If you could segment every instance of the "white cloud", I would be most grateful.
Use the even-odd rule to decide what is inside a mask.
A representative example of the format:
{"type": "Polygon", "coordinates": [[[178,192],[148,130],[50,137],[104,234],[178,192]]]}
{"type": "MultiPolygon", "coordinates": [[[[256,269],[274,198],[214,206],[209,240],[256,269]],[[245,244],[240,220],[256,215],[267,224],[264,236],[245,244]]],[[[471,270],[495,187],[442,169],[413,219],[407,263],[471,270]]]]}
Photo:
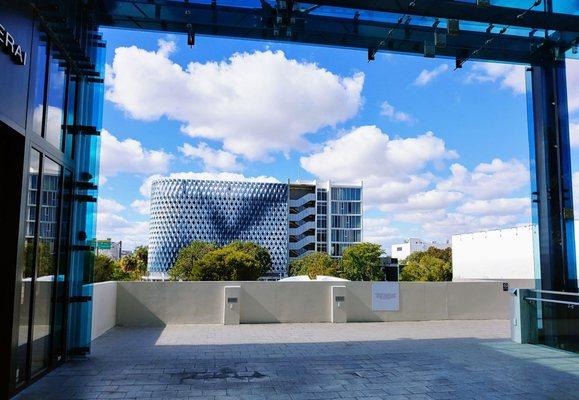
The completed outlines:
{"type": "Polygon", "coordinates": [[[131,203],[131,207],[137,211],[139,213],[143,215],[148,215],[150,212],[150,201],[147,199],[137,199],[131,203]]]}
{"type": "Polygon", "coordinates": [[[196,147],[186,143],[183,146],[179,147],[179,151],[184,155],[190,158],[202,160],[205,169],[210,171],[223,170],[236,171],[242,169],[242,165],[238,163],[236,155],[220,149],[213,149],[206,143],[202,142],[196,147]]]}
{"type": "Polygon", "coordinates": [[[368,180],[373,177],[402,177],[422,169],[427,164],[431,162],[456,158],[458,153],[447,149],[443,140],[437,137],[431,132],[412,138],[400,138],[392,139],[375,126],[364,126],[357,128],[337,139],[328,141],[322,150],[307,156],[301,157],[300,162],[303,168],[323,179],[350,181],[368,180]]]}
{"type": "Polygon", "coordinates": [[[302,150],[309,145],[304,136],[327,126],[334,126],[351,118],[356,115],[363,101],[362,94],[364,75],[359,72],[350,77],[341,77],[326,70],[315,64],[288,59],[283,52],[261,51],[234,54],[227,61],[202,63],[192,62],[185,69],[168,58],[175,49],[168,42],[160,43],[160,50],[155,52],[132,47],[120,47],[115,50],[115,56],[107,78],[108,87],[106,97],[134,118],[147,121],[156,120],[163,117],[184,123],[182,130],[191,136],[223,141],[224,150],[242,155],[251,160],[267,160],[276,152],[288,153],[294,149],[302,150]]]}
{"type": "Polygon", "coordinates": [[[427,236],[439,238],[448,238],[455,234],[468,233],[514,226],[528,224],[530,219],[528,215],[523,217],[519,215],[485,216],[481,217],[463,214],[458,212],[449,212],[442,218],[426,222],[421,226],[427,236]]]}
{"type": "Polygon", "coordinates": [[[579,60],[573,59],[567,59],[567,79],[568,97],[569,111],[572,113],[579,112],[579,60]]]}
{"type": "Polygon", "coordinates": [[[438,183],[437,188],[443,190],[450,190],[459,191],[469,195],[477,199],[490,199],[504,196],[509,194],[528,185],[530,181],[530,176],[528,168],[521,162],[517,160],[504,161],[499,159],[495,159],[490,163],[480,163],[472,172],[462,165],[457,163],[452,165],[450,168],[452,176],[438,183]]]}
{"type": "Polygon", "coordinates": [[[365,242],[377,243],[382,245],[384,250],[390,250],[387,245],[400,237],[400,233],[398,229],[392,226],[391,221],[386,218],[364,218],[364,234],[363,238],[365,242]]]}
{"type": "MultiPolygon", "coordinates": [[[[474,82],[483,83],[485,82],[498,83],[502,88],[510,90],[515,94],[526,94],[525,66],[519,65],[488,63],[480,63],[474,62],[466,82],[474,82]]],[[[567,77],[568,99],[569,111],[572,113],[579,111],[579,60],[567,59],[567,77]]]]}
{"type": "Polygon", "coordinates": [[[570,124],[570,143],[572,147],[579,147],[579,121],[572,121],[570,124]]]}
{"type": "Polygon", "coordinates": [[[101,213],[117,213],[122,211],[126,209],[127,208],[115,200],[111,199],[103,198],[102,197],[98,199],[98,211],[101,213]]]}
{"type": "Polygon", "coordinates": [[[474,62],[471,68],[471,72],[467,75],[467,82],[472,82],[483,83],[488,82],[495,83],[499,83],[501,88],[510,90],[516,94],[522,94],[526,93],[525,74],[525,66],[519,65],[492,63],[486,63],[474,62]]]}
{"type": "Polygon", "coordinates": [[[414,84],[418,86],[425,86],[435,79],[441,74],[447,71],[449,68],[447,64],[443,64],[432,70],[423,69],[417,78],[415,79],[414,84]]]}
{"type": "Polygon", "coordinates": [[[389,118],[390,120],[398,122],[407,122],[409,123],[414,121],[414,118],[409,114],[396,109],[395,107],[388,103],[388,101],[384,101],[381,106],[380,114],[389,118]]]}
{"type": "Polygon", "coordinates": [[[151,150],[145,149],[139,141],[131,139],[120,140],[106,130],[101,131],[101,151],[100,174],[108,177],[123,173],[151,174],[156,173],[165,173],[169,168],[169,164],[173,156],[161,150],[151,150]]]}
{"type": "Polygon", "coordinates": [[[172,173],[166,176],[157,174],[150,176],[144,180],[140,188],[140,192],[143,196],[148,197],[150,196],[152,182],[161,178],[186,179],[206,180],[229,181],[265,182],[276,183],[280,182],[276,178],[268,176],[246,177],[242,174],[225,172],[216,173],[208,172],[175,172],[177,173],[172,173]]]}
{"type": "Polygon", "coordinates": [[[516,215],[528,215],[531,209],[530,198],[497,198],[499,199],[485,200],[476,200],[465,203],[456,209],[461,213],[479,216],[493,216],[516,215]]]}
{"type": "Polygon", "coordinates": [[[111,213],[103,213],[99,212],[97,215],[97,238],[110,238],[114,241],[123,240],[123,248],[131,249],[140,245],[148,245],[148,222],[140,221],[129,221],[124,217],[111,213]]]}
{"type": "Polygon", "coordinates": [[[409,196],[403,204],[386,204],[379,207],[383,211],[432,211],[444,209],[460,201],[463,197],[462,193],[454,191],[446,191],[436,189],[427,191],[416,193],[409,196]]]}
{"type": "Polygon", "coordinates": [[[394,178],[384,177],[369,177],[364,180],[364,204],[374,206],[382,204],[399,203],[404,203],[410,195],[417,193],[425,189],[431,184],[432,178],[427,175],[417,176],[419,175],[411,175],[407,176],[402,176],[394,178]]]}
{"type": "Polygon", "coordinates": [[[148,222],[138,221],[130,221],[119,214],[127,208],[115,200],[101,197],[98,201],[97,226],[97,236],[99,239],[110,238],[114,241],[123,240],[123,248],[133,248],[139,245],[147,245],[148,241],[148,222]]]}

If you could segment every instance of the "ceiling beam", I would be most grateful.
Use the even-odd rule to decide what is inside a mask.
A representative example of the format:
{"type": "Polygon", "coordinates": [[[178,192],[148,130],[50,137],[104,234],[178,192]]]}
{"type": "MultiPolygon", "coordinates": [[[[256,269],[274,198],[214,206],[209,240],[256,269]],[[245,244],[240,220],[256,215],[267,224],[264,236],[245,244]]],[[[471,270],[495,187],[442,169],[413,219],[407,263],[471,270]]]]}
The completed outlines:
{"type": "MultiPolygon", "coordinates": [[[[445,36],[446,29],[406,24],[400,24],[308,14],[301,15],[301,21],[291,26],[291,34],[287,29],[276,27],[274,19],[266,10],[253,8],[222,6],[213,7],[207,4],[160,1],[151,2],[124,0],[108,0],[108,13],[100,18],[100,24],[128,28],[169,31],[186,33],[190,28],[198,34],[278,41],[286,41],[309,44],[336,46],[382,51],[417,54],[425,54],[425,44],[433,44],[435,32],[445,36]]],[[[529,63],[531,59],[532,47],[539,47],[543,40],[520,36],[489,34],[464,30],[457,36],[446,35],[446,45],[436,47],[436,56],[462,59],[471,56],[474,51],[479,50],[472,58],[482,60],[524,63],[529,63]],[[490,37],[495,37],[491,44],[484,45],[490,37]]]]}
{"type": "MultiPolygon", "coordinates": [[[[524,13],[526,9],[495,6],[480,6],[476,4],[450,0],[321,0],[303,0],[299,2],[304,3],[372,11],[395,13],[447,19],[454,19],[499,25],[510,25],[534,29],[543,29],[579,33],[579,15],[574,15],[558,13],[550,13],[534,10],[524,13]],[[523,12],[524,16],[519,17],[523,12]]],[[[529,7],[533,4],[533,0],[526,1],[529,7]]]]}

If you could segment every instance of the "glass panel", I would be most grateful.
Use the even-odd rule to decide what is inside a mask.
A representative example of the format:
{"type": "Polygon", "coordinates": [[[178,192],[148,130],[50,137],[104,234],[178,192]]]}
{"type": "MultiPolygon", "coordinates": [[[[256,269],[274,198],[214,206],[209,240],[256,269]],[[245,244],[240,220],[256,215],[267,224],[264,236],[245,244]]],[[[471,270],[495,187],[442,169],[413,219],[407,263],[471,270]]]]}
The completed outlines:
{"type": "Polygon", "coordinates": [[[44,113],[45,95],[46,72],[47,66],[47,44],[45,39],[41,38],[37,51],[36,70],[36,81],[34,89],[33,118],[32,128],[33,132],[39,135],[42,135],[42,130],[44,113]]]}
{"type": "Polygon", "coordinates": [[[40,163],[40,153],[32,149],[30,155],[27,203],[25,243],[24,264],[21,269],[20,282],[19,326],[18,327],[18,347],[16,353],[16,385],[26,380],[26,370],[28,351],[29,317],[30,313],[31,283],[34,270],[34,261],[36,237],[35,233],[36,229],[36,215],[38,196],[38,191],[40,163]]]}
{"type": "MultiPolygon", "coordinates": [[[[77,83],[75,77],[70,77],[68,84],[68,88],[66,120],[66,125],[71,126],[75,124],[76,108],[76,95],[77,83]]],[[[65,153],[68,157],[73,158],[74,148],[74,131],[67,129],[65,137],[65,153]]]]}
{"type": "Polygon", "coordinates": [[[64,190],[62,198],[62,215],[60,231],[58,270],[55,297],[55,309],[53,335],[53,348],[52,353],[54,358],[59,362],[64,353],[64,324],[66,309],[66,290],[69,261],[70,225],[72,193],[72,173],[65,169],[64,180],[64,190]]]}
{"type": "Polygon", "coordinates": [[[579,337],[577,333],[579,330],[579,295],[550,293],[543,293],[530,291],[530,297],[542,300],[526,300],[530,311],[529,315],[531,320],[528,326],[533,330],[538,330],[537,338],[531,331],[531,341],[568,351],[579,353],[579,337]]]}
{"type": "Polygon", "coordinates": [[[62,149],[62,135],[63,137],[62,127],[64,120],[65,94],[66,84],[66,77],[65,68],[61,67],[58,59],[51,57],[49,68],[48,103],[47,105],[45,135],[46,140],[57,148],[62,149]]]}
{"type": "Polygon", "coordinates": [[[45,158],[43,169],[39,224],[39,235],[36,264],[37,268],[34,296],[32,359],[31,370],[32,374],[46,367],[50,361],[50,340],[52,299],[57,262],[57,241],[60,206],[62,167],[50,159],[45,158]]]}

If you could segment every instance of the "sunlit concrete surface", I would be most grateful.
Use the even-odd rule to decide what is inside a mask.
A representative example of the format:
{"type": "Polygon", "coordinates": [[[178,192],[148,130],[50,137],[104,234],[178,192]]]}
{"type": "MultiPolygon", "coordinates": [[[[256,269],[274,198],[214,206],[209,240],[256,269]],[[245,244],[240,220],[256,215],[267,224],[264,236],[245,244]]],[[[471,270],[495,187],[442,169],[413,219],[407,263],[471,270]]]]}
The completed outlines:
{"type": "Polygon", "coordinates": [[[579,355],[554,350],[546,347],[516,344],[509,341],[509,322],[502,320],[484,321],[455,321],[319,324],[219,325],[174,325],[163,328],[115,328],[94,341],[92,355],[86,359],[71,362],[57,369],[20,394],[19,399],[170,399],[179,398],[221,400],[243,399],[248,400],[373,399],[579,399],[579,355]]]}

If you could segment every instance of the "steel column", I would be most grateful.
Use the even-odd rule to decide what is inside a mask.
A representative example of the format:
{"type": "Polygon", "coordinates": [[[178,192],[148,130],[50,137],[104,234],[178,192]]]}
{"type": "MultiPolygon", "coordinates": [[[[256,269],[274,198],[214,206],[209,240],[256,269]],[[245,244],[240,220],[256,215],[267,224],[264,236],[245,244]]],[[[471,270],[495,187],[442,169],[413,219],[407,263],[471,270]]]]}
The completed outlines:
{"type": "Polygon", "coordinates": [[[531,176],[533,195],[533,223],[538,226],[539,243],[537,256],[538,266],[536,272],[538,289],[560,291],[577,291],[577,273],[575,247],[572,178],[567,99],[565,60],[554,57],[552,52],[548,52],[529,68],[527,74],[530,152],[531,156],[531,176]]]}

